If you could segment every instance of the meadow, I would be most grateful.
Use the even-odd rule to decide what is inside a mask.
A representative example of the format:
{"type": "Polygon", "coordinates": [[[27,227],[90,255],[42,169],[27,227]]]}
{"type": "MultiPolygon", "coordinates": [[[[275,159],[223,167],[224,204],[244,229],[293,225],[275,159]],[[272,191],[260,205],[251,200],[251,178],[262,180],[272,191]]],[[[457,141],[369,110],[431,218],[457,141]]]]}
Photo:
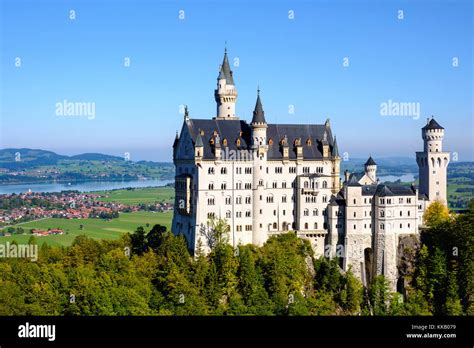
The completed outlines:
{"type": "MultiPolygon", "coordinates": [[[[138,226],[143,226],[147,232],[156,224],[164,225],[170,229],[173,212],[141,212],[120,213],[119,218],[110,220],[96,219],[91,218],[85,219],[64,219],[52,218],[40,220],[14,225],[14,227],[20,227],[29,232],[30,229],[42,229],[59,228],[64,230],[65,234],[40,237],[36,237],[37,243],[40,245],[46,242],[50,245],[67,246],[71,244],[77,235],[85,235],[94,239],[118,239],[123,235],[129,232],[134,232],[138,226]]],[[[29,233],[22,235],[16,235],[5,237],[0,237],[0,243],[12,242],[14,240],[18,243],[27,243],[32,235],[29,233]]]]}
{"type": "Polygon", "coordinates": [[[107,191],[99,191],[94,193],[101,195],[100,201],[107,202],[118,202],[127,205],[136,205],[141,203],[148,204],[146,203],[163,202],[173,202],[174,198],[174,187],[164,186],[166,187],[162,187],[140,188],[119,190],[107,191]]]}

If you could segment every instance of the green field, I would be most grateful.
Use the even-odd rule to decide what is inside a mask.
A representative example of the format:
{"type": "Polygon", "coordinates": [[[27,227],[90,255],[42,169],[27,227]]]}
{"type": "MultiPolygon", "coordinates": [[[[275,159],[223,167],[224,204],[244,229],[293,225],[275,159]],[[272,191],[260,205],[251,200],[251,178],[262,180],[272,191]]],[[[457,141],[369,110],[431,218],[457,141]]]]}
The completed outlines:
{"type": "MultiPolygon", "coordinates": [[[[169,212],[160,213],[158,212],[135,212],[133,213],[120,213],[120,217],[109,221],[100,219],[63,219],[53,218],[29,222],[18,225],[27,231],[33,228],[43,229],[56,228],[60,228],[64,230],[66,234],[52,236],[36,237],[38,244],[42,244],[46,242],[50,245],[57,245],[66,246],[71,244],[76,236],[81,235],[85,235],[94,239],[117,239],[126,233],[135,231],[138,226],[143,226],[147,232],[156,224],[166,225],[169,231],[173,213],[169,212]],[[83,230],[80,229],[80,225],[83,225],[83,230]],[[145,226],[148,222],[149,226],[145,226]]],[[[28,234],[22,235],[17,235],[6,237],[0,237],[1,244],[15,240],[19,243],[27,243],[32,234],[28,234]]]]}
{"type": "Polygon", "coordinates": [[[136,205],[141,203],[166,202],[173,202],[174,198],[174,188],[166,186],[167,187],[145,188],[141,188],[129,189],[110,191],[105,191],[93,192],[101,195],[100,201],[109,202],[117,202],[128,205],[136,205]]]}

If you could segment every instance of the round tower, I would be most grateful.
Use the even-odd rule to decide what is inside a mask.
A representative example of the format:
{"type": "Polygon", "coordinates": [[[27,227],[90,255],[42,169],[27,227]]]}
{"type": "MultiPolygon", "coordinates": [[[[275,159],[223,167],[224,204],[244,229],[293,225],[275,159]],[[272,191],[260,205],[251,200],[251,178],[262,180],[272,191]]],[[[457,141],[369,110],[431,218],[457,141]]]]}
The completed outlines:
{"type": "Polygon", "coordinates": [[[234,84],[233,73],[230,68],[227,54],[227,50],[225,49],[224,57],[217,80],[217,87],[214,94],[217,105],[217,119],[238,119],[235,113],[235,106],[237,98],[237,91],[234,84]]]}
{"type": "Polygon", "coordinates": [[[264,196],[266,175],[267,159],[267,124],[265,120],[264,113],[260,97],[259,90],[257,92],[257,99],[251,124],[252,134],[253,169],[253,194],[252,243],[256,245],[263,245],[267,239],[267,233],[263,218],[265,216],[265,201],[260,199],[260,196],[264,196]]]}
{"type": "Polygon", "coordinates": [[[368,160],[366,162],[364,166],[365,166],[365,172],[368,177],[373,181],[376,182],[376,175],[377,167],[376,163],[371,156],[370,156],[368,160]]]}
{"type": "Polygon", "coordinates": [[[446,194],[447,188],[447,169],[450,159],[450,152],[443,152],[442,144],[444,137],[444,128],[438,124],[434,118],[428,119],[427,123],[422,129],[422,136],[424,143],[424,151],[416,153],[417,163],[419,167],[419,192],[422,198],[431,201],[437,200],[447,204],[447,198],[446,194]]]}

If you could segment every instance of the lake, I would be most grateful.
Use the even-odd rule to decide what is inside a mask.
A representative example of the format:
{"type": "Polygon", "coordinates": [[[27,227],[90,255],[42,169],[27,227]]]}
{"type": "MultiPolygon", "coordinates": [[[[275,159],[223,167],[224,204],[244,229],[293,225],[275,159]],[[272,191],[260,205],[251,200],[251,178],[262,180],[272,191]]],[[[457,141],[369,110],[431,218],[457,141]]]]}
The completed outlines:
{"type": "Polygon", "coordinates": [[[66,190],[76,190],[81,192],[85,192],[118,189],[130,187],[135,188],[153,187],[160,186],[164,186],[169,183],[173,182],[173,180],[163,180],[151,179],[149,180],[114,181],[100,181],[78,182],[64,183],[66,182],[56,182],[32,184],[22,184],[0,185],[0,194],[24,193],[30,190],[34,192],[58,192],[66,190]]]}

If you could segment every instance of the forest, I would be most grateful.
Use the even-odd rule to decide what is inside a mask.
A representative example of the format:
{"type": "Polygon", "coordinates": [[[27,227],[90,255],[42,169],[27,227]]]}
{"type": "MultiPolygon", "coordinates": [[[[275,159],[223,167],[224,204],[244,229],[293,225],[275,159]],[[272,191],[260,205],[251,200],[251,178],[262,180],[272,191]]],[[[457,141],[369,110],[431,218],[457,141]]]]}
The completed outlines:
{"type": "MultiPolygon", "coordinates": [[[[95,240],[79,235],[71,246],[63,247],[41,245],[37,262],[21,259],[0,259],[0,315],[62,315],[66,316],[169,315],[252,315],[265,316],[280,315],[474,315],[472,298],[474,283],[474,201],[471,202],[469,211],[464,214],[450,214],[443,205],[432,204],[426,215],[426,226],[420,234],[420,244],[412,270],[407,276],[410,284],[403,295],[389,291],[388,284],[383,276],[377,276],[366,289],[350,271],[342,272],[336,259],[314,258],[309,242],[298,238],[292,232],[272,237],[261,247],[243,245],[233,248],[227,243],[225,221],[214,221],[217,231],[211,251],[207,256],[201,251],[193,256],[189,253],[184,237],[174,235],[163,226],[155,225],[147,234],[142,227],[118,240],[95,240]]],[[[28,243],[36,244],[33,236],[28,243]]]]}

